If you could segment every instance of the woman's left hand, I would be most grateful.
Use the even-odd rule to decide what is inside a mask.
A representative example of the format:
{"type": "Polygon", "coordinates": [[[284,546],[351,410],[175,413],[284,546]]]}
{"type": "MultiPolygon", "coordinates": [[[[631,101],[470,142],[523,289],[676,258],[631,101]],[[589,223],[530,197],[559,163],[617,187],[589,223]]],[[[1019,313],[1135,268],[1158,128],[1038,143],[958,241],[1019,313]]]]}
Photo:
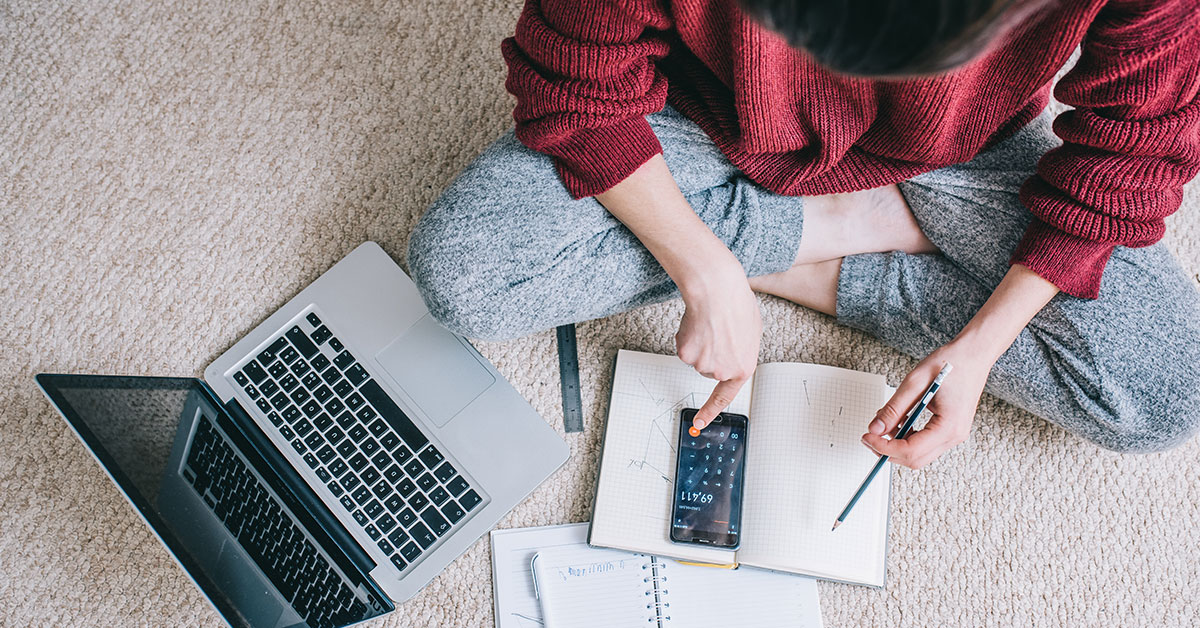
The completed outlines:
{"type": "Polygon", "coordinates": [[[920,468],[967,439],[980,397],[994,362],[987,353],[956,339],[934,351],[921,361],[903,381],[887,404],[877,413],[862,438],[863,443],[879,454],[888,456],[898,464],[915,469],[920,468]],[[918,401],[946,363],[952,364],[953,368],[928,406],[933,416],[922,429],[912,431],[903,439],[892,439],[908,412],[918,401]]]}

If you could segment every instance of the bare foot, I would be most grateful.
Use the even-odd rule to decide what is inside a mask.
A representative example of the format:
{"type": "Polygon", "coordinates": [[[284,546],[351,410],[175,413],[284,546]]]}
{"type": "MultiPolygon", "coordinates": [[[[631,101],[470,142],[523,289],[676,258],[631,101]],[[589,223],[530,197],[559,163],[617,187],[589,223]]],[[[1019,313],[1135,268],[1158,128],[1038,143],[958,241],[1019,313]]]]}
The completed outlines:
{"type": "Polygon", "coordinates": [[[795,265],[786,271],[769,275],[754,277],[749,280],[752,289],[757,292],[774,295],[805,307],[836,316],[837,289],[842,261],[842,257],[826,261],[795,265]]]}
{"type": "Polygon", "coordinates": [[[794,264],[802,264],[829,260],[855,254],[876,252],[901,251],[912,254],[938,252],[937,248],[923,233],[897,186],[890,186],[850,193],[809,197],[805,198],[803,231],[794,264]]]}

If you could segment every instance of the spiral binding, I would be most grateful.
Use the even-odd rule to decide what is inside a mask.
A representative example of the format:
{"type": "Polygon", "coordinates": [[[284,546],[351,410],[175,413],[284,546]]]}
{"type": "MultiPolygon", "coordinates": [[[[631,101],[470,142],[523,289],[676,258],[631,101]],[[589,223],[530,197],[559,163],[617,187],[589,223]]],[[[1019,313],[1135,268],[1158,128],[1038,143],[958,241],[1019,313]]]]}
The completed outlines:
{"type": "Polygon", "coordinates": [[[654,611],[654,616],[648,619],[648,623],[657,623],[658,628],[662,628],[671,618],[667,614],[670,603],[665,601],[668,590],[662,587],[669,579],[662,572],[666,570],[667,564],[658,562],[655,558],[651,556],[651,563],[641,566],[644,571],[648,566],[651,572],[650,576],[643,578],[643,583],[650,586],[645,592],[646,597],[653,596],[653,602],[647,603],[646,608],[654,611]]]}

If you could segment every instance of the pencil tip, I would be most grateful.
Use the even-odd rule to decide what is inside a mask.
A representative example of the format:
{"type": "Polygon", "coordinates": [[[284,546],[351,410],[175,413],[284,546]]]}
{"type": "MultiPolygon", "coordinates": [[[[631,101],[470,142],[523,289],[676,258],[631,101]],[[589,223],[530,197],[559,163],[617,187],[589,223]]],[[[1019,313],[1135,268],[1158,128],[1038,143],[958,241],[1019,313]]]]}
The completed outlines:
{"type": "Polygon", "coordinates": [[[842,523],[839,519],[837,522],[836,520],[831,529],[831,531],[832,531],[836,530],[839,525],[842,523]]]}

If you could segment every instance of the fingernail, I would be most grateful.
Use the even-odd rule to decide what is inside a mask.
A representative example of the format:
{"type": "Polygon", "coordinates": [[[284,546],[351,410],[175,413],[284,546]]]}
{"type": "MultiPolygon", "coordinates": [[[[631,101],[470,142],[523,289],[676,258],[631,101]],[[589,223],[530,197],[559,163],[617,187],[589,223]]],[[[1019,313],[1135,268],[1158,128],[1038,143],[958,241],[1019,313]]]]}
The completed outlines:
{"type": "Polygon", "coordinates": [[[885,426],[883,422],[877,418],[869,425],[869,430],[873,433],[878,434],[882,434],[884,430],[885,426]]]}

